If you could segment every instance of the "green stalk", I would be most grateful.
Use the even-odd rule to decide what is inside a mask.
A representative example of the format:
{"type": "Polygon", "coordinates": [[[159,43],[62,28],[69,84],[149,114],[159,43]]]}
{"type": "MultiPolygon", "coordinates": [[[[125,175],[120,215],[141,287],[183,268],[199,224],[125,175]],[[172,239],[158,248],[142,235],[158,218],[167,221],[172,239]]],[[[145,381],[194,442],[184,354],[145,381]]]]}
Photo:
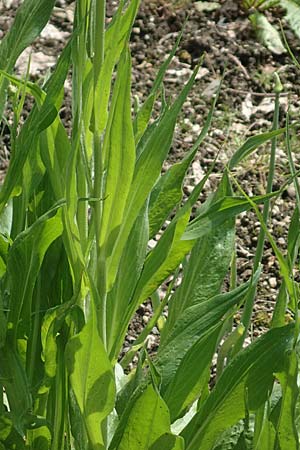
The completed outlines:
{"type": "MultiPolygon", "coordinates": [[[[106,327],[106,284],[105,275],[106,271],[105,262],[105,257],[100,248],[100,236],[102,209],[102,205],[101,200],[95,202],[94,211],[95,219],[96,251],[97,264],[96,265],[96,284],[100,299],[100,322],[99,324],[101,336],[105,347],[107,346],[106,327]]],[[[98,86],[101,70],[104,60],[105,36],[105,26],[106,4],[106,0],[96,0],[95,11],[94,49],[94,58],[93,62],[94,76],[94,99],[95,99],[97,89],[102,88],[98,86]]],[[[102,137],[98,129],[98,125],[96,121],[97,114],[95,114],[97,106],[94,102],[94,185],[94,197],[98,199],[102,199],[103,177],[102,150],[102,137]]]]}
{"type": "Polygon", "coordinates": [[[51,450],[64,450],[64,431],[65,423],[64,419],[65,415],[66,389],[65,366],[64,356],[64,352],[61,347],[62,339],[59,339],[58,346],[57,367],[57,371],[55,379],[55,387],[52,393],[55,397],[53,407],[53,420],[50,422],[53,423],[53,430],[52,443],[51,450]]]}
{"type": "MultiPolygon", "coordinates": [[[[285,282],[283,280],[278,294],[273,314],[271,323],[271,327],[279,327],[285,325],[285,315],[287,304],[287,291],[285,282]]],[[[297,178],[297,174],[294,163],[291,150],[289,131],[289,117],[287,113],[286,124],[286,146],[288,157],[291,174],[293,178],[296,196],[296,200],[298,209],[300,210],[300,189],[299,184],[297,178]]],[[[290,271],[292,272],[294,266],[298,251],[298,249],[295,249],[293,254],[288,254],[288,262],[290,266],[290,271]]],[[[296,309],[295,314],[296,319],[298,316],[297,309],[298,311],[298,305],[295,305],[296,309]]]]}
{"type": "MultiPolygon", "coordinates": [[[[249,290],[247,294],[244,308],[241,321],[244,327],[244,331],[241,337],[237,342],[232,353],[235,354],[241,350],[249,328],[257,290],[256,286],[252,286],[249,290]]],[[[272,189],[275,172],[275,161],[276,153],[277,137],[273,137],[271,145],[271,151],[269,165],[266,194],[271,193],[272,189]]],[[[266,235],[265,231],[262,226],[260,229],[253,265],[253,273],[256,272],[261,263],[266,235]]],[[[279,100],[282,87],[280,80],[276,72],[275,75],[275,85],[274,89],[275,93],[275,103],[273,119],[273,125],[272,129],[274,130],[278,129],[279,117],[279,100]]],[[[263,213],[262,215],[264,223],[268,222],[270,206],[270,200],[266,200],[264,204],[263,213]]]]}
{"type": "Polygon", "coordinates": [[[30,340],[29,338],[30,346],[29,350],[27,354],[27,359],[29,363],[28,373],[28,377],[30,386],[33,386],[34,373],[36,369],[35,364],[36,366],[36,357],[39,353],[38,348],[40,328],[41,325],[40,320],[40,304],[42,292],[41,287],[41,278],[39,275],[37,282],[35,301],[35,306],[33,322],[32,333],[30,340]]]}

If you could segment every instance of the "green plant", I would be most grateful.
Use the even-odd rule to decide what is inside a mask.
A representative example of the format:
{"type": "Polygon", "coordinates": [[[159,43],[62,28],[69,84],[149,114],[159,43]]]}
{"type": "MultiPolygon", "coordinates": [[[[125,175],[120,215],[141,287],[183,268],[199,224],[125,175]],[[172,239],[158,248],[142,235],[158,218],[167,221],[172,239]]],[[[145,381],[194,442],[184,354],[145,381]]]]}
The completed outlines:
{"type": "MultiPolygon", "coordinates": [[[[1,108],[3,112],[8,82],[16,87],[16,121],[26,94],[31,95],[35,103],[21,130],[12,129],[12,148],[10,166],[0,193],[0,275],[0,384],[3,390],[0,403],[0,449],[153,450],[203,450],[223,447],[232,442],[232,448],[245,448],[247,439],[252,439],[253,448],[295,449],[299,447],[297,429],[297,397],[298,287],[292,276],[300,237],[298,204],[291,223],[286,259],[279,251],[266,226],[267,214],[261,215],[257,207],[278,194],[270,191],[264,195],[250,198],[236,185],[242,195],[233,195],[230,171],[260,145],[284,132],[275,126],[273,131],[249,138],[233,155],[216,192],[201,206],[195,219],[190,222],[190,214],[210,173],[196,186],[188,199],[183,199],[182,186],[186,172],[209,128],[216,98],[196,143],[182,160],[161,175],[162,166],[170,147],[177,117],[195,79],[198,68],[172,105],[163,103],[159,118],[151,122],[152,107],[161,90],[164,74],[179,43],[161,68],[148,97],[132,118],[130,85],[131,61],[128,45],[130,33],[139,4],[139,0],[121,1],[110,26],[105,27],[105,0],[77,0],[73,35],[63,51],[52,74],[42,88],[12,75],[13,65],[20,52],[36,37],[52,13],[49,0],[25,0],[18,11],[15,22],[0,46],[1,108]],[[232,275],[232,290],[221,294],[222,285],[233,257],[236,215],[251,208],[255,209],[262,226],[262,242],[267,235],[280,262],[283,282],[270,331],[242,351],[243,326],[226,337],[232,331],[232,317],[245,301],[249,312],[260,269],[258,260],[252,278],[237,287],[232,275]],[[118,362],[129,322],[138,306],[151,296],[153,304],[153,316],[124,358],[118,362]],[[72,64],[72,133],[70,139],[58,115],[62,103],[64,83],[72,64]],[[155,359],[148,355],[145,342],[157,321],[161,330],[161,342],[155,359]],[[210,391],[208,387],[212,359],[224,336],[216,386],[210,391]],[[174,277],[165,297],[158,301],[156,291],[168,276],[174,277]],[[122,371],[139,350],[137,367],[128,376],[122,371]],[[287,302],[294,319],[289,325],[284,325],[287,302]],[[148,241],[160,232],[161,236],[153,250],[148,249],[148,241]],[[168,319],[161,320],[162,310],[169,304],[168,319]],[[173,290],[182,266],[180,288],[173,290]],[[163,232],[162,227],[171,216],[170,223],[163,232]]],[[[298,188],[295,168],[289,151],[292,178],[298,188]]]]}
{"type": "Polygon", "coordinates": [[[272,8],[282,8],[284,11],[283,17],[298,39],[300,36],[300,4],[298,0],[244,0],[242,3],[244,8],[249,12],[249,18],[251,22],[259,40],[271,51],[276,54],[281,54],[287,51],[280,37],[280,33],[275,26],[271,24],[266,13],[268,11],[272,13],[272,8]]]}

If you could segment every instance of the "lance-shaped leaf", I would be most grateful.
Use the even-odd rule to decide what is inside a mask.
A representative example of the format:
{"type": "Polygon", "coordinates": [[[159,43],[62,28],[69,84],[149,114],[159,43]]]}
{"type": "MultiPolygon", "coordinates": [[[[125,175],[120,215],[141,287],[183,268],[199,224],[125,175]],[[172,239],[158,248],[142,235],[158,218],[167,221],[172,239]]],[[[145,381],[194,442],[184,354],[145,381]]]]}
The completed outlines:
{"type": "Polygon", "coordinates": [[[98,133],[101,134],[105,128],[108,117],[108,107],[111,88],[112,75],[115,66],[119,59],[122,52],[126,47],[130,34],[131,29],[139,4],[140,0],[132,0],[129,5],[126,11],[123,15],[121,13],[124,2],[122,1],[119,9],[110,28],[107,31],[105,37],[105,58],[101,68],[100,73],[96,75],[96,81],[97,83],[95,91],[95,108],[94,112],[95,118],[95,125],[98,133]]]}
{"type": "MultiPolygon", "coordinates": [[[[225,276],[228,271],[233,249],[235,234],[235,219],[231,218],[218,227],[214,227],[209,234],[197,240],[196,244],[193,248],[189,259],[184,266],[183,279],[181,284],[175,293],[170,303],[167,323],[163,331],[165,333],[168,328],[172,328],[176,322],[182,311],[188,307],[208,299],[220,293],[221,286],[225,276]]],[[[204,204],[202,208],[209,208],[214,203],[226,195],[232,195],[232,191],[228,177],[225,173],[215,195],[204,204]]]]}
{"type": "Polygon", "coordinates": [[[291,28],[299,39],[300,37],[300,5],[298,1],[296,0],[280,0],[280,5],[284,8],[286,9],[286,14],[285,18],[286,20],[289,24],[291,28]]]}
{"type": "Polygon", "coordinates": [[[282,386],[282,396],[280,416],[276,427],[277,431],[277,435],[281,450],[299,450],[299,438],[296,426],[296,407],[299,394],[299,388],[297,384],[298,370],[298,362],[296,353],[294,350],[289,356],[287,354],[285,370],[280,373],[276,374],[282,386]]]}
{"type": "Polygon", "coordinates": [[[16,151],[12,156],[7,175],[6,175],[3,186],[0,193],[0,212],[2,212],[9,198],[14,192],[15,187],[20,183],[23,168],[31,148],[36,141],[38,135],[53,122],[57,114],[57,110],[56,106],[61,102],[61,93],[67,74],[69,66],[71,53],[71,43],[69,42],[59,59],[54,72],[47,82],[44,88],[47,94],[45,100],[40,109],[34,107],[22,128],[16,142],[16,151]]]}
{"type": "MultiPolygon", "coordinates": [[[[231,219],[242,212],[250,210],[252,207],[248,200],[243,197],[236,196],[234,197],[224,197],[211,205],[208,209],[205,204],[203,214],[200,209],[200,214],[188,225],[186,231],[183,235],[182,240],[196,239],[206,235],[211,232],[217,227],[221,225],[228,220],[231,219]]],[[[269,194],[250,197],[252,201],[257,204],[262,203],[268,199],[278,195],[278,192],[273,192],[269,194]]]]}
{"type": "Polygon", "coordinates": [[[255,13],[250,15],[249,18],[256,32],[257,36],[261,43],[267,47],[272,53],[279,55],[286,52],[286,50],[281,40],[280,34],[277,30],[268,20],[266,16],[262,13],[256,11],[255,13]]]}
{"type": "Polygon", "coordinates": [[[5,346],[0,349],[0,374],[1,384],[3,385],[8,400],[10,413],[13,420],[13,424],[21,436],[24,432],[25,415],[32,409],[32,398],[28,381],[21,357],[11,343],[7,342],[5,346]]]}
{"type": "Polygon", "coordinates": [[[255,411],[262,406],[267,399],[273,384],[274,376],[273,374],[284,370],[286,353],[290,351],[293,345],[294,324],[285,327],[272,329],[236,356],[223,372],[215,387],[199,411],[183,431],[181,435],[185,438],[186,450],[211,450],[216,440],[221,434],[246,416],[247,410],[255,411]]]}
{"type": "MultiPolygon", "coordinates": [[[[30,45],[39,34],[47,23],[55,3],[55,0],[24,0],[19,8],[18,8],[15,19],[10,29],[3,39],[0,46],[0,68],[10,72],[13,68],[21,52],[30,45]]],[[[5,92],[8,84],[7,80],[1,79],[0,82],[0,118],[2,115],[4,107],[5,92]]]]}
{"type": "Polygon", "coordinates": [[[164,396],[170,384],[174,382],[176,373],[184,358],[188,353],[191,347],[210,333],[225,319],[227,314],[232,314],[232,309],[238,307],[252,283],[258,283],[259,271],[252,280],[240,286],[234,290],[228,293],[218,295],[201,303],[195,305],[188,308],[178,317],[176,322],[173,327],[168,329],[168,333],[164,337],[157,355],[157,365],[162,377],[161,393],[164,396]]]}
{"type": "Polygon", "coordinates": [[[113,95],[108,124],[103,146],[104,166],[107,173],[105,185],[102,218],[100,234],[100,246],[104,248],[103,252],[110,255],[114,243],[120,229],[131,184],[134,171],[135,159],[135,147],[131,116],[130,89],[131,66],[130,55],[127,50],[123,54],[118,67],[118,73],[113,95]]]}
{"type": "Polygon", "coordinates": [[[137,305],[141,303],[153,293],[160,285],[178,266],[186,254],[190,251],[194,244],[194,241],[182,241],[181,237],[187,225],[190,215],[190,208],[183,208],[186,210],[179,217],[174,219],[162,236],[151,253],[147,257],[142,274],[137,286],[135,296],[135,302],[137,305]]]}
{"type": "Polygon", "coordinates": [[[183,439],[171,434],[170,429],[170,418],[168,409],[165,403],[155,390],[152,385],[149,385],[146,390],[137,400],[131,412],[119,446],[117,450],[139,450],[143,449],[156,450],[184,450],[183,439]]]}
{"type": "Polygon", "coordinates": [[[178,98],[164,116],[147,142],[145,148],[136,162],[134,175],[127,204],[125,210],[124,218],[110,258],[108,260],[108,288],[110,290],[115,279],[122,253],[131,230],[136,218],[147,199],[161,171],[162,165],[170,148],[177,116],[194,82],[198,70],[197,66],[191,78],[182,91],[178,98]]]}
{"type": "Polygon", "coordinates": [[[163,397],[169,409],[172,422],[183,415],[190,406],[199,398],[201,393],[207,382],[207,371],[209,370],[212,359],[216,349],[217,340],[222,326],[222,322],[214,327],[208,332],[203,335],[188,351],[183,358],[164,394],[163,397]]]}
{"type": "Polygon", "coordinates": [[[22,325],[27,331],[29,336],[28,326],[30,328],[31,318],[31,303],[33,291],[38,273],[42,264],[45,254],[51,243],[57,239],[62,233],[62,224],[60,210],[56,215],[49,219],[47,214],[39,218],[33,225],[18,236],[14,242],[10,250],[7,263],[8,283],[7,287],[10,297],[8,321],[13,325],[9,331],[10,336],[15,340],[17,335],[17,329],[20,324],[19,321],[22,320],[22,325]]]}
{"type": "Polygon", "coordinates": [[[141,276],[137,284],[134,295],[127,310],[129,315],[126,316],[129,321],[134,312],[142,302],[154,292],[168,276],[172,274],[179,265],[185,256],[192,248],[195,242],[190,240],[186,241],[180,240],[189,219],[192,207],[198,198],[204,183],[200,182],[195,188],[187,201],[178,212],[171,223],[158,242],[152,252],[150,252],[145,262],[141,276]]]}
{"type": "Polygon", "coordinates": [[[182,30],[178,37],[176,42],[172,49],[171,53],[161,66],[159,70],[148,97],[137,113],[133,123],[135,139],[136,144],[139,142],[145,131],[147,129],[152,112],[154,103],[158,92],[160,88],[163,81],[164,76],[178,48],[184,30],[182,30]]]}
{"type": "Polygon", "coordinates": [[[261,145],[275,137],[280,135],[285,132],[285,128],[280,129],[269,132],[258,134],[249,138],[234,154],[230,160],[228,166],[231,171],[240,161],[241,161],[248,156],[261,145]]]}
{"type": "MultiPolygon", "coordinates": [[[[149,205],[149,231],[150,237],[154,237],[170,214],[174,208],[178,205],[182,198],[183,193],[182,188],[184,178],[188,169],[207,133],[209,129],[213,115],[214,110],[217,99],[217,96],[214,100],[203,128],[195,143],[191,149],[181,162],[172,165],[158,181],[154,187],[151,193],[149,205]]],[[[213,165],[212,167],[201,181],[203,187],[213,168],[213,165]]]]}
{"type": "Polygon", "coordinates": [[[100,450],[104,449],[104,439],[101,429],[101,423],[113,409],[115,400],[115,387],[113,371],[102,341],[99,335],[96,320],[95,312],[93,310],[88,319],[86,324],[80,333],[71,338],[66,347],[66,361],[72,387],[81,413],[84,420],[90,444],[92,450],[100,450]]]}
{"type": "Polygon", "coordinates": [[[107,346],[111,361],[115,362],[123,345],[129,322],[136,308],[131,300],[143,267],[146,255],[148,240],[148,211],[147,204],[141,211],[131,232],[121,260],[117,278],[113,288],[108,294],[107,309],[107,327],[110,331],[108,337],[107,346]]]}

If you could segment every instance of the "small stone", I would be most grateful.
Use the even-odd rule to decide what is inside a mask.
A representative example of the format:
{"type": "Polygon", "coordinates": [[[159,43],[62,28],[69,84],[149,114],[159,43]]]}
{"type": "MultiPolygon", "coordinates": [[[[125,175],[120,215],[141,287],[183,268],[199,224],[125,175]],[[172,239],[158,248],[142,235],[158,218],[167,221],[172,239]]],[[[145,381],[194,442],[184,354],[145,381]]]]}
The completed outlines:
{"type": "Polygon", "coordinates": [[[271,277],[270,279],[269,277],[269,284],[271,288],[276,288],[277,286],[277,279],[275,277],[271,277]]]}
{"type": "Polygon", "coordinates": [[[289,186],[287,189],[287,193],[290,198],[295,198],[296,196],[296,192],[294,186],[289,186]]]}
{"type": "Polygon", "coordinates": [[[147,324],[148,323],[150,318],[148,317],[150,316],[145,315],[142,317],[144,324],[147,324]]]}
{"type": "Polygon", "coordinates": [[[190,136],[185,137],[183,141],[186,143],[192,143],[193,141],[193,137],[189,135],[190,136]]]}

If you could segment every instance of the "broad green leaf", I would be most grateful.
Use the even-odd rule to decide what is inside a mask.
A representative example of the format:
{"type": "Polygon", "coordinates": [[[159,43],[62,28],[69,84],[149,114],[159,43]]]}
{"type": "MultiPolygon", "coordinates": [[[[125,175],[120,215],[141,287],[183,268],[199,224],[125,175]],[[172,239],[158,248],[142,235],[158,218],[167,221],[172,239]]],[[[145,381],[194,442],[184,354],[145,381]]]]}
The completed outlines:
{"type": "Polygon", "coordinates": [[[100,238],[100,246],[104,260],[106,255],[109,256],[121,226],[134,171],[135,159],[135,148],[131,116],[131,110],[130,93],[131,85],[130,81],[131,73],[131,63],[129,51],[125,51],[120,61],[118,68],[117,78],[114,90],[108,123],[103,146],[104,163],[107,173],[105,182],[103,207],[101,223],[100,238]]]}
{"type": "Polygon", "coordinates": [[[46,426],[41,426],[39,428],[27,431],[27,439],[30,446],[30,450],[49,450],[51,447],[51,440],[52,436],[50,431],[48,427],[46,426]]]}
{"type": "Polygon", "coordinates": [[[280,373],[275,374],[280,381],[282,388],[282,398],[279,422],[277,425],[277,435],[280,447],[281,450],[299,450],[299,438],[296,426],[296,406],[299,393],[299,388],[297,383],[298,371],[298,364],[296,352],[294,350],[291,354],[287,355],[285,370],[280,373]]]}
{"type": "Polygon", "coordinates": [[[13,421],[13,424],[17,431],[22,435],[24,432],[24,419],[26,415],[32,408],[32,399],[28,381],[20,356],[14,347],[7,341],[6,345],[0,349],[0,377],[1,383],[4,388],[9,403],[9,407],[13,421]]]}
{"type": "Polygon", "coordinates": [[[11,70],[21,52],[29,46],[39,34],[47,23],[55,3],[55,0],[25,0],[18,9],[13,23],[8,32],[1,42],[0,53],[1,66],[7,70],[11,70]]]}
{"type": "Polygon", "coordinates": [[[20,433],[13,426],[12,419],[8,412],[0,415],[0,450],[13,450],[16,448],[19,450],[25,450],[25,445],[24,440],[20,433]]]}
{"type": "Polygon", "coordinates": [[[146,143],[146,147],[137,160],[133,179],[122,225],[114,246],[111,257],[108,260],[108,289],[110,290],[115,279],[121,256],[125,245],[133,225],[139,212],[145,203],[160,173],[164,159],[169,151],[175,126],[177,116],[194,82],[198,70],[197,66],[191,78],[182,91],[178,98],[156,127],[155,131],[146,143]]]}
{"type": "Polygon", "coordinates": [[[286,52],[286,50],[281,40],[280,35],[276,28],[270,23],[265,15],[257,11],[250,15],[249,18],[254,28],[258,38],[262,44],[266,46],[272,53],[279,55],[286,52]]]}
{"type": "MultiPolygon", "coordinates": [[[[197,200],[203,185],[201,181],[195,188],[187,201],[178,212],[169,226],[160,239],[152,252],[150,252],[145,262],[141,276],[137,284],[133,298],[130,303],[130,307],[128,310],[130,314],[127,318],[129,320],[132,316],[134,312],[142,302],[156,290],[167,277],[175,271],[186,254],[190,251],[194,244],[194,241],[188,241],[188,246],[185,241],[180,240],[189,219],[192,206],[197,200]]],[[[139,337],[139,342],[142,343],[142,337],[144,340],[151,330],[146,328],[139,337]]],[[[149,323],[150,324],[156,314],[156,312],[149,323]]],[[[163,303],[159,304],[160,309],[163,303]]]]}
{"type": "Polygon", "coordinates": [[[175,54],[179,45],[184,30],[182,30],[169,56],[160,67],[150,93],[148,97],[144,103],[138,111],[133,123],[134,132],[136,145],[140,140],[148,126],[149,122],[152,112],[154,103],[159,89],[162,83],[165,74],[167,69],[175,54]]]}
{"type": "MultiPolygon", "coordinates": [[[[1,42],[0,49],[0,69],[3,69],[8,72],[11,72],[21,52],[30,45],[39,34],[47,23],[55,3],[55,0],[24,0],[20,7],[18,8],[14,22],[1,42]]],[[[4,106],[5,92],[8,84],[7,80],[0,79],[0,116],[2,116],[4,106]]]]}
{"type": "Polygon", "coordinates": [[[171,382],[168,386],[163,396],[164,400],[168,406],[172,422],[183,415],[186,411],[200,395],[204,384],[207,380],[207,372],[216,349],[217,340],[221,329],[222,323],[213,328],[209,332],[204,334],[189,350],[184,356],[171,382]]]}
{"type": "Polygon", "coordinates": [[[101,67],[101,71],[96,77],[95,102],[94,108],[95,122],[97,133],[101,134],[106,127],[108,115],[108,108],[111,86],[113,70],[119,58],[129,39],[131,29],[139,4],[140,0],[131,0],[127,9],[123,16],[121,14],[121,8],[116,16],[115,20],[111,27],[106,31],[106,44],[104,61],[101,67]]]}
{"type": "MultiPolygon", "coordinates": [[[[178,205],[182,198],[183,193],[182,188],[184,178],[188,169],[207,133],[209,129],[212,119],[217,97],[215,97],[207,118],[202,130],[191,150],[188,153],[181,162],[173,164],[160,178],[154,187],[151,193],[149,205],[149,231],[150,237],[154,237],[170,214],[174,208],[178,205]]],[[[201,181],[202,185],[204,185],[211,171],[208,171],[201,181]]]]}
{"type": "Polygon", "coordinates": [[[189,220],[190,214],[190,208],[187,209],[183,214],[171,223],[159,240],[155,247],[147,257],[142,274],[137,286],[135,296],[137,303],[141,303],[151,295],[160,285],[178,266],[186,254],[190,251],[194,244],[194,241],[182,241],[181,237],[189,220]]]}
{"type": "Polygon", "coordinates": [[[226,430],[246,416],[246,407],[251,411],[257,410],[267,399],[273,384],[273,374],[284,370],[286,352],[292,348],[294,330],[293,325],[280,328],[272,329],[236,356],[223,372],[215,387],[197,414],[182,432],[186,445],[186,450],[211,450],[217,438],[226,430]],[[247,407],[245,403],[245,395],[247,395],[247,407]]]}
{"type": "Polygon", "coordinates": [[[164,397],[170,383],[176,378],[176,373],[182,361],[194,344],[206,336],[211,331],[213,332],[218,325],[225,319],[226,315],[232,314],[232,309],[237,308],[240,304],[252,283],[257,283],[259,273],[257,273],[254,279],[240,286],[234,290],[228,293],[218,295],[203,302],[189,307],[177,318],[176,322],[172,328],[168,329],[168,334],[164,334],[157,356],[157,360],[156,364],[162,376],[162,385],[161,392],[164,397]]]}
{"type": "Polygon", "coordinates": [[[42,325],[41,333],[42,349],[42,358],[44,362],[44,367],[45,373],[43,382],[39,389],[39,394],[45,394],[50,388],[52,379],[55,377],[57,368],[57,338],[64,322],[68,314],[74,306],[74,301],[71,300],[53,308],[49,309],[45,315],[42,325]]]}
{"type": "MultiPolygon", "coordinates": [[[[292,216],[288,232],[288,240],[287,244],[288,250],[288,262],[290,266],[291,270],[293,270],[293,266],[297,257],[299,245],[299,212],[298,207],[296,207],[292,216]]],[[[287,307],[288,299],[288,295],[284,281],[282,281],[276,300],[275,308],[274,309],[272,319],[272,327],[283,326],[286,322],[286,318],[285,316],[287,307]]]]}
{"type": "Polygon", "coordinates": [[[216,228],[210,233],[204,237],[200,238],[193,248],[188,262],[184,269],[182,284],[174,295],[170,309],[170,324],[175,322],[179,313],[189,306],[199,303],[208,299],[219,293],[225,276],[229,268],[235,234],[234,224],[225,222],[222,226],[216,228]]]}
{"type": "MultiPolygon", "coordinates": [[[[175,293],[170,304],[167,324],[165,331],[169,328],[172,328],[182,311],[187,307],[201,302],[220,293],[221,286],[229,267],[232,254],[235,235],[235,222],[234,218],[230,218],[219,227],[213,227],[210,233],[199,239],[193,248],[190,257],[183,270],[183,279],[181,284],[175,293]]],[[[204,210],[208,208],[225,195],[233,195],[228,178],[225,174],[222,180],[215,195],[206,202],[203,206],[204,210]]]]}
{"type": "Polygon", "coordinates": [[[31,321],[31,306],[32,296],[36,281],[37,276],[43,261],[46,252],[49,247],[62,233],[62,224],[60,211],[58,211],[54,217],[48,219],[48,213],[41,217],[29,228],[18,235],[11,248],[8,256],[7,267],[8,276],[7,281],[7,287],[10,299],[9,306],[8,322],[11,324],[9,332],[12,339],[15,342],[20,319],[22,319],[22,327],[29,330],[31,321]]]}
{"type": "Polygon", "coordinates": [[[138,398],[130,415],[120,443],[117,450],[136,450],[147,449],[156,450],[160,449],[169,450],[179,450],[184,449],[182,438],[174,436],[170,432],[170,418],[168,408],[162,399],[150,384],[145,392],[138,398]]]}
{"type": "Polygon", "coordinates": [[[80,409],[78,405],[73,391],[69,388],[69,406],[70,426],[73,438],[74,438],[74,444],[75,450],[88,450],[88,440],[84,421],[82,419],[82,415],[80,409]]]}
{"type": "Polygon", "coordinates": [[[294,0],[280,0],[280,5],[287,10],[286,11],[285,19],[289,24],[291,28],[299,39],[300,39],[300,3],[294,0]]]}
{"type": "Polygon", "coordinates": [[[136,306],[131,300],[143,267],[146,255],[148,240],[148,208],[146,204],[141,211],[131,232],[121,260],[117,278],[113,288],[108,294],[107,309],[107,326],[110,331],[109,333],[107,345],[111,361],[115,362],[118,357],[124,341],[130,319],[134,313],[136,306]]]}
{"type": "MultiPolygon", "coordinates": [[[[22,128],[16,142],[16,151],[12,154],[10,164],[0,194],[0,212],[2,212],[9,198],[14,192],[15,187],[20,185],[22,172],[25,163],[31,148],[36,142],[37,137],[45,125],[50,126],[50,121],[44,122],[44,116],[48,117],[53,113],[53,108],[59,105],[61,101],[61,94],[69,67],[71,51],[71,43],[69,42],[60,57],[53,73],[43,88],[47,94],[45,100],[40,109],[34,107],[22,128]]],[[[53,120],[55,116],[51,116],[50,119],[53,120]]]]}
{"type": "Polygon", "coordinates": [[[248,156],[261,145],[275,137],[280,135],[285,132],[285,127],[280,129],[271,131],[272,132],[267,132],[252,136],[236,151],[230,160],[228,166],[231,171],[238,163],[248,156]]]}
{"type": "MultiPolygon", "coordinates": [[[[13,209],[11,200],[6,205],[4,210],[0,217],[0,230],[1,234],[6,236],[10,236],[12,223],[13,209]]],[[[1,256],[3,256],[2,248],[2,244],[0,252],[1,256]]]]}
{"type": "MultiPolygon", "coordinates": [[[[223,223],[241,213],[241,212],[250,210],[252,206],[246,198],[237,196],[231,197],[226,196],[214,203],[208,208],[205,207],[203,213],[200,208],[200,213],[188,226],[182,238],[183,240],[196,239],[206,235],[215,229],[215,227],[221,226],[223,223]]],[[[277,191],[272,193],[249,198],[256,204],[262,203],[268,199],[278,195],[277,191]]]]}
{"type": "Polygon", "coordinates": [[[90,444],[92,450],[100,450],[105,448],[104,438],[101,429],[101,423],[113,409],[115,400],[115,388],[113,371],[102,341],[99,335],[94,311],[92,310],[86,324],[81,332],[70,339],[66,347],[65,355],[67,367],[70,377],[70,381],[79,407],[84,420],[90,444]]]}

